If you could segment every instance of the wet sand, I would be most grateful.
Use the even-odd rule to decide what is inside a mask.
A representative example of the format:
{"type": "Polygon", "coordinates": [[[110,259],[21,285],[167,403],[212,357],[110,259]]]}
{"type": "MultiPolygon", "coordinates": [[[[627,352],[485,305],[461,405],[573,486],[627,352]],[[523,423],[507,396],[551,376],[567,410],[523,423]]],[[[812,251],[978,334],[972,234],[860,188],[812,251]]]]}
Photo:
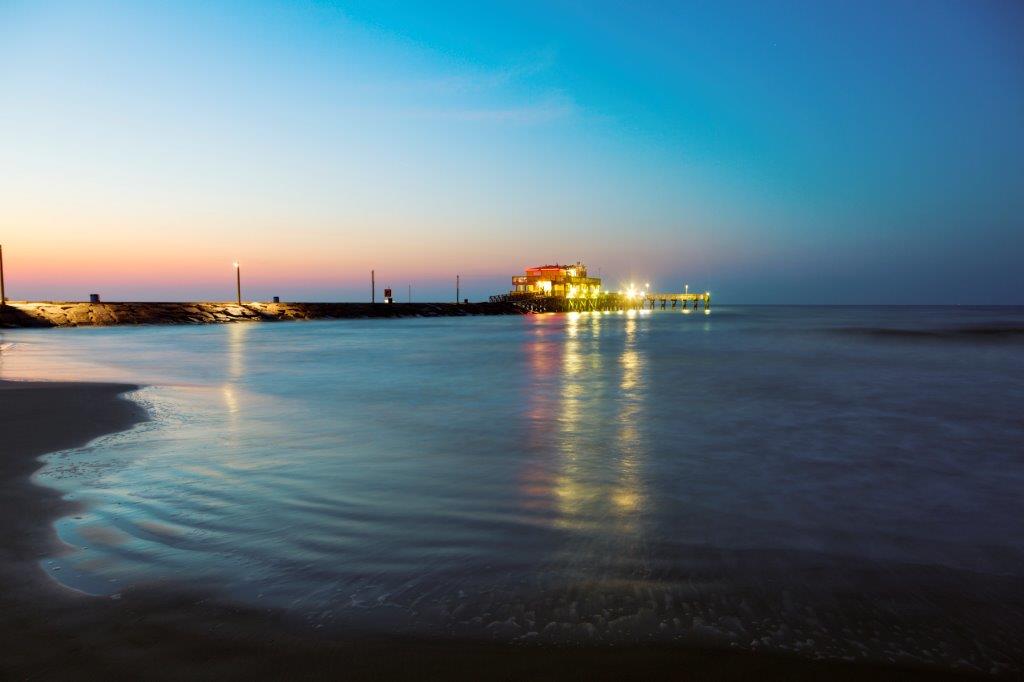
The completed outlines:
{"type": "Polygon", "coordinates": [[[33,484],[30,479],[44,453],[81,445],[98,436],[126,429],[147,417],[140,407],[120,395],[135,388],[125,384],[0,382],[0,498],[2,502],[0,562],[0,676],[5,679],[89,679],[105,677],[164,679],[322,678],[329,675],[351,679],[672,679],[729,680],[733,679],[840,680],[972,679],[966,675],[934,670],[816,661],[787,656],[667,646],[591,647],[514,646],[467,641],[319,636],[277,612],[235,606],[187,589],[128,589],[117,599],[91,597],[68,590],[49,579],[37,562],[62,550],[51,521],[75,509],[56,492],[33,484]]]}

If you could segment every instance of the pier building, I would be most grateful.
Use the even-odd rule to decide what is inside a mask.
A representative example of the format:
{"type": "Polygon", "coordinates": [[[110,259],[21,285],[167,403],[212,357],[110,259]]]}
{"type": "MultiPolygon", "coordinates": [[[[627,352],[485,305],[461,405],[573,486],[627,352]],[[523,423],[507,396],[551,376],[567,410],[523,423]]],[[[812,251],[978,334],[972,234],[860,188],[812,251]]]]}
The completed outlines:
{"type": "Polygon", "coordinates": [[[571,265],[545,265],[525,269],[525,275],[512,277],[512,294],[540,295],[566,299],[585,298],[595,298],[601,294],[601,278],[588,277],[587,268],[584,264],[578,262],[571,265]]]}
{"type": "Polygon", "coordinates": [[[652,292],[648,284],[641,288],[633,284],[613,292],[602,288],[601,278],[588,276],[587,267],[581,262],[569,265],[543,265],[525,269],[525,274],[512,277],[512,289],[509,293],[490,297],[492,302],[501,303],[510,302],[524,310],[532,312],[592,311],[667,308],[678,309],[685,313],[700,309],[707,315],[710,311],[710,292],[690,292],[687,284],[681,293],[652,292]]]}

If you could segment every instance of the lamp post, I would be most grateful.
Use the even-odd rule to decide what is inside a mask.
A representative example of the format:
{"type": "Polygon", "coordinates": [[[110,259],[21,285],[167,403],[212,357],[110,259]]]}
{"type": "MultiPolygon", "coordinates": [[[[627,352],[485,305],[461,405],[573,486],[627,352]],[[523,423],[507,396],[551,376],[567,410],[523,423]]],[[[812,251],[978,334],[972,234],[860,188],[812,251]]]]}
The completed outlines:
{"type": "Polygon", "coordinates": [[[4,307],[6,303],[4,283],[3,258],[2,245],[0,245],[0,307],[4,307]]]}
{"type": "Polygon", "coordinates": [[[241,306],[241,297],[240,274],[240,264],[236,261],[232,264],[236,272],[236,300],[238,305],[241,306]]]}

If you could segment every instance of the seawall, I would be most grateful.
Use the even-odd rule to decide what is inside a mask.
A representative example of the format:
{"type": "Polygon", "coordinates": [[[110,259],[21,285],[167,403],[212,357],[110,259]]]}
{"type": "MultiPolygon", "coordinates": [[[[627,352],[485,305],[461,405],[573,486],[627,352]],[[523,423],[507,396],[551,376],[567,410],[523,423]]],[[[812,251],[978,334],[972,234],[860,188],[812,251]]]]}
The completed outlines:
{"type": "Polygon", "coordinates": [[[74,302],[9,302],[0,309],[0,327],[62,327],[161,324],[211,324],[237,322],[364,318],[421,317],[524,314],[521,310],[510,304],[489,302],[460,304],[452,303],[278,303],[246,302],[239,305],[233,302],[122,302],[100,303],[74,302]]]}

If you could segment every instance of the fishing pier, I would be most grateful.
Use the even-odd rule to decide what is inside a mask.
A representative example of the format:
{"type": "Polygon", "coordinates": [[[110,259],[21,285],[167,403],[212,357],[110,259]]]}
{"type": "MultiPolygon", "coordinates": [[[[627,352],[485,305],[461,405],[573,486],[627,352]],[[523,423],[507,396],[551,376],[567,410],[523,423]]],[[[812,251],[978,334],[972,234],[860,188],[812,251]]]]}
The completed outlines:
{"type": "Polygon", "coordinates": [[[578,262],[572,265],[546,265],[526,269],[525,274],[512,277],[513,289],[507,294],[490,296],[492,303],[510,303],[527,312],[564,312],[615,311],[653,309],[676,309],[685,314],[700,310],[705,314],[710,314],[711,292],[690,292],[688,286],[684,286],[684,291],[676,293],[651,292],[648,284],[641,288],[631,284],[624,289],[611,291],[602,287],[600,278],[588,277],[586,265],[578,262]]]}

